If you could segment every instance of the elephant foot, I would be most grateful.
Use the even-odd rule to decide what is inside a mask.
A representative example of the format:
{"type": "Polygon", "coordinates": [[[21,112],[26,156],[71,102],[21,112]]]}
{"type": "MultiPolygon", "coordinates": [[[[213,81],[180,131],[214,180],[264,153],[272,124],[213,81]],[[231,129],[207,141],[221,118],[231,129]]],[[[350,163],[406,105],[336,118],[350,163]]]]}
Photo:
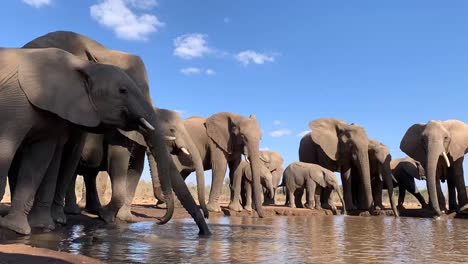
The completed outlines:
{"type": "Polygon", "coordinates": [[[233,202],[231,201],[228,207],[229,209],[237,212],[241,212],[243,210],[242,205],[238,202],[233,202]]]}
{"type": "Polygon", "coordinates": [[[101,208],[95,206],[89,205],[91,206],[86,206],[85,209],[86,212],[90,214],[99,215],[99,212],[101,208]]]}
{"type": "Polygon", "coordinates": [[[383,209],[383,206],[377,205],[373,208],[377,211],[379,211],[383,209]]]}
{"type": "Polygon", "coordinates": [[[11,230],[22,235],[29,235],[31,232],[31,228],[28,222],[27,217],[26,215],[16,215],[8,214],[8,215],[2,218],[0,218],[0,226],[11,230]]]}
{"type": "Polygon", "coordinates": [[[162,209],[167,209],[167,204],[165,202],[161,201],[158,200],[155,206],[157,207],[155,208],[162,209]]]}
{"type": "Polygon", "coordinates": [[[54,205],[52,205],[51,212],[52,217],[54,222],[61,224],[66,224],[67,220],[66,213],[65,215],[64,209],[62,206],[54,205]]]}
{"type": "Polygon", "coordinates": [[[429,210],[432,208],[429,204],[425,204],[421,205],[422,209],[429,210]]]}
{"type": "Polygon", "coordinates": [[[468,210],[468,203],[466,204],[459,209],[460,213],[462,211],[468,210]]]}
{"type": "Polygon", "coordinates": [[[208,211],[213,212],[221,212],[221,208],[218,203],[210,203],[210,201],[207,205],[207,207],[208,211]]]}
{"type": "Polygon", "coordinates": [[[325,209],[330,209],[331,211],[332,207],[329,203],[324,203],[322,204],[321,205],[321,210],[322,208],[325,209]]]}
{"type": "MultiPolygon", "coordinates": [[[[405,210],[406,208],[401,204],[399,205],[397,205],[397,209],[400,210],[405,210]]],[[[424,207],[425,206],[421,207],[424,208],[424,207]]]]}
{"type": "Polygon", "coordinates": [[[130,206],[127,206],[125,205],[121,207],[117,214],[117,219],[128,222],[133,222],[133,213],[132,215],[130,206]]]}
{"type": "Polygon", "coordinates": [[[251,206],[247,206],[247,204],[244,208],[246,211],[251,212],[253,211],[253,208],[251,206]]]}
{"type": "Polygon", "coordinates": [[[113,223],[115,220],[116,213],[107,206],[105,207],[103,207],[99,212],[99,217],[107,223],[113,223]]]}
{"type": "Polygon", "coordinates": [[[358,209],[353,205],[349,205],[351,206],[346,206],[346,210],[349,211],[354,211],[358,209]]]}
{"type": "Polygon", "coordinates": [[[77,215],[81,214],[81,209],[77,204],[73,203],[69,204],[67,203],[64,208],[64,212],[67,214],[73,215],[77,215]]]}
{"type": "Polygon", "coordinates": [[[30,226],[34,228],[40,228],[48,230],[54,230],[55,228],[55,224],[53,219],[50,213],[50,209],[46,208],[42,208],[38,209],[35,209],[30,212],[28,216],[28,221],[30,226]]]}

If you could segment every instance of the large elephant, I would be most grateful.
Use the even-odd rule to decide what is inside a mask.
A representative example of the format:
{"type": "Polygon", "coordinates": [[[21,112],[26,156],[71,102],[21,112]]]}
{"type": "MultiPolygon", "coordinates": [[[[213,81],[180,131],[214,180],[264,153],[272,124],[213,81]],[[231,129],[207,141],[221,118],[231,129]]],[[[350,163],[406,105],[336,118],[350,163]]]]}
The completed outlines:
{"type": "MultiPolygon", "coordinates": [[[[92,60],[100,63],[114,65],[124,70],[127,74],[138,86],[145,99],[147,104],[152,104],[149,88],[149,83],[145,66],[140,57],[129,53],[109,49],[94,40],[82,35],[73,32],[63,31],[55,31],[37,38],[26,44],[24,48],[41,48],[54,47],[67,51],[84,60],[92,60]]],[[[37,197],[40,202],[36,203],[35,207],[47,207],[34,210],[38,215],[35,219],[46,219],[38,222],[50,223],[50,218],[40,213],[50,211],[54,220],[60,223],[66,223],[66,217],[64,212],[65,196],[72,180],[81,155],[85,140],[85,136],[83,132],[76,128],[72,133],[73,140],[69,140],[65,145],[63,159],[60,165],[60,177],[57,183],[57,187],[53,201],[50,201],[50,190],[44,190],[39,193],[48,194],[41,197],[37,197]],[[46,208],[52,204],[51,208],[46,208]],[[44,201],[40,201],[43,197],[44,201]]],[[[171,174],[162,175],[161,184],[165,186],[170,182],[179,187],[174,186],[174,190],[178,197],[185,197],[187,204],[195,205],[195,202],[189,193],[188,189],[183,182],[181,182],[179,173],[175,169],[174,164],[168,164],[169,168],[163,163],[164,169],[170,169],[171,174]]],[[[119,208],[125,204],[125,182],[126,177],[115,177],[115,181],[112,183],[113,189],[117,191],[116,196],[110,206],[113,208],[119,208]]],[[[118,141],[114,142],[116,146],[123,146],[128,145],[127,139],[141,146],[146,145],[140,133],[135,131],[129,132],[119,130],[112,135],[119,133],[123,135],[118,141]]],[[[164,197],[168,196],[169,202],[166,213],[161,219],[161,223],[167,222],[170,218],[174,209],[173,200],[168,190],[164,190],[164,197]]],[[[131,155],[128,150],[121,147],[117,147],[116,157],[120,160],[129,160],[131,155]]],[[[195,212],[196,218],[203,218],[202,214],[193,208],[186,208],[189,210],[195,212]]],[[[159,163],[163,162],[158,156],[147,158],[156,159],[159,163]]],[[[174,137],[169,135],[169,141],[174,141],[174,137]]],[[[116,111],[113,109],[108,109],[108,111],[116,111]]]]}
{"type": "Polygon", "coordinates": [[[422,164],[425,170],[427,177],[427,187],[432,207],[438,216],[442,214],[441,209],[445,210],[445,201],[440,186],[440,180],[447,181],[449,196],[449,208],[452,210],[457,210],[467,204],[468,200],[465,185],[463,169],[463,164],[464,156],[468,151],[468,125],[461,121],[457,120],[448,120],[444,121],[432,120],[425,124],[413,124],[406,132],[400,143],[400,149],[409,156],[422,164]]]}
{"type": "Polygon", "coordinates": [[[393,159],[390,164],[392,172],[396,180],[399,191],[398,203],[397,208],[402,209],[404,208],[404,202],[405,196],[407,191],[413,195],[420,203],[423,208],[429,208],[424,198],[416,186],[415,179],[421,180],[425,180],[426,178],[424,169],[420,163],[409,157],[404,157],[406,158],[393,159]]]}
{"type": "MultiPolygon", "coordinates": [[[[310,122],[309,125],[312,131],[303,136],[300,142],[299,151],[299,160],[303,162],[314,163],[332,171],[341,172],[341,177],[343,186],[344,198],[345,203],[348,210],[357,209],[353,203],[353,196],[358,195],[352,193],[352,182],[356,181],[362,183],[363,195],[363,204],[358,205],[358,209],[372,210],[372,195],[370,179],[370,171],[368,150],[369,140],[364,128],[355,124],[347,124],[346,122],[332,118],[322,118],[310,122]],[[353,174],[357,176],[357,179],[352,179],[351,174],[351,167],[354,171],[353,174]]],[[[328,197],[331,192],[322,192],[321,202],[323,207],[329,207],[328,202],[328,197]]]]}
{"type": "MultiPolygon", "coordinates": [[[[253,191],[254,202],[259,216],[263,218],[263,212],[261,203],[262,189],[260,181],[260,171],[261,165],[259,147],[259,143],[262,135],[260,127],[254,114],[247,118],[234,113],[226,112],[221,112],[215,114],[208,118],[198,117],[190,117],[184,121],[185,127],[192,138],[199,151],[203,161],[204,170],[212,169],[212,184],[207,207],[209,211],[219,212],[221,209],[218,202],[227,168],[229,166],[229,171],[231,187],[231,201],[229,208],[236,210],[242,210],[242,206],[240,203],[240,191],[234,192],[241,189],[241,177],[234,177],[237,170],[242,159],[242,153],[250,163],[250,167],[252,171],[253,191]]],[[[195,169],[192,163],[183,158],[179,155],[173,155],[173,158],[182,176],[185,178],[195,169]]],[[[155,195],[160,201],[160,197],[156,191],[155,195]]],[[[157,166],[150,161],[150,166],[157,166]]]]}
{"type": "MultiPolygon", "coordinates": [[[[53,183],[47,187],[53,191],[39,196],[51,195],[54,190],[63,148],[75,126],[79,126],[85,129],[104,130],[108,128],[120,128],[126,130],[140,129],[154,154],[157,150],[162,165],[159,172],[165,175],[169,173],[169,154],[165,145],[164,136],[157,122],[153,109],[132,79],[121,69],[112,65],[100,64],[82,60],[63,50],[52,48],[46,49],[0,49],[0,119],[2,123],[0,130],[0,176],[3,180],[8,175],[17,174],[9,214],[0,219],[0,226],[13,230],[21,234],[29,234],[31,230],[27,217],[34,201],[34,197],[38,187],[53,183]],[[11,167],[15,154],[21,155],[15,167],[11,167]]],[[[170,178],[169,181],[164,181],[164,189],[169,203],[173,204],[170,178]]]]}
{"type": "MultiPolygon", "coordinates": [[[[286,186],[286,193],[288,197],[290,207],[294,208],[299,203],[301,203],[302,195],[303,194],[302,190],[306,188],[307,198],[306,207],[312,209],[321,209],[320,195],[323,190],[327,189],[335,191],[338,195],[340,200],[341,200],[344,212],[346,213],[346,208],[345,203],[343,200],[335,173],[316,164],[301,162],[293,162],[284,170],[282,182],[279,186],[286,186]]],[[[333,211],[336,211],[336,207],[331,200],[328,201],[333,211]]]]}
{"type": "Polygon", "coordinates": [[[275,203],[276,190],[278,185],[279,185],[282,178],[283,172],[284,171],[283,164],[284,160],[280,154],[275,151],[269,150],[261,150],[260,153],[260,158],[264,165],[269,170],[272,175],[273,193],[273,198],[267,195],[268,190],[266,188],[264,191],[264,205],[274,205],[275,203]]]}
{"type": "MultiPolygon", "coordinates": [[[[235,173],[240,173],[242,178],[242,186],[241,190],[242,204],[247,211],[252,211],[252,172],[249,164],[246,160],[242,160],[238,168],[235,173]]],[[[273,183],[273,175],[270,170],[270,169],[265,166],[261,163],[261,183],[263,187],[266,191],[262,194],[264,201],[266,196],[270,198],[274,197],[274,193],[276,189],[273,183]]]]}
{"type": "MultiPolygon", "coordinates": [[[[116,216],[120,219],[126,221],[132,221],[132,215],[130,210],[132,201],[143,169],[146,147],[132,141],[123,139],[121,134],[113,132],[113,134],[105,135],[88,133],[85,145],[77,171],[77,174],[83,175],[86,186],[86,207],[89,212],[99,212],[99,215],[107,222],[112,222],[116,216]],[[99,210],[100,204],[96,187],[96,177],[99,171],[107,171],[113,183],[116,177],[127,176],[126,181],[126,185],[127,189],[125,203],[121,208],[110,208],[106,210],[99,210]],[[128,152],[125,156],[131,158],[122,160],[119,155],[119,150],[128,152]],[[117,142],[127,142],[124,146],[115,144],[117,142]]],[[[209,216],[204,201],[204,175],[203,164],[199,152],[185,128],[182,120],[180,116],[177,112],[165,109],[155,108],[155,112],[158,123],[172,131],[176,139],[168,145],[171,154],[183,156],[194,164],[197,173],[198,193],[200,198],[200,203],[206,216],[209,216]]],[[[196,218],[196,212],[198,208],[195,203],[190,203],[190,197],[179,197],[182,204],[195,219],[202,235],[210,232],[203,218],[196,218]]],[[[76,198],[74,192],[74,185],[73,183],[67,195],[66,204],[70,203],[76,206],[76,198]]],[[[157,173],[152,171],[153,182],[157,182],[157,173]]],[[[112,193],[116,192],[113,187],[112,193]]]]}
{"type": "Polygon", "coordinates": [[[372,189],[374,204],[377,208],[383,209],[382,198],[382,193],[383,185],[388,190],[388,194],[392,210],[395,216],[399,216],[393,190],[393,183],[394,178],[392,174],[391,165],[391,157],[390,152],[387,146],[376,140],[369,140],[369,157],[372,189]]]}

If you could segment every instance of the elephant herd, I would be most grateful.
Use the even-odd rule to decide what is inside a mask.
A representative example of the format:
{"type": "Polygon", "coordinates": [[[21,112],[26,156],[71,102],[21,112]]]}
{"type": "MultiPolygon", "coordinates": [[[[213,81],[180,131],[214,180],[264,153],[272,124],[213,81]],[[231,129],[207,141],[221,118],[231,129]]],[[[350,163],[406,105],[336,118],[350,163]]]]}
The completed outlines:
{"type": "Polygon", "coordinates": [[[97,215],[106,222],[112,222],[117,218],[127,221],[133,220],[130,207],[143,170],[145,155],[148,159],[157,205],[166,208],[165,214],[157,220],[160,225],[169,222],[174,212],[174,193],[197,224],[201,235],[209,235],[210,231],[205,220],[211,212],[221,212],[219,200],[228,167],[231,195],[228,208],[235,211],[255,209],[260,217],[264,216],[263,205],[274,204],[277,188],[285,185],[289,206],[303,207],[301,200],[305,189],[307,198],[306,207],[337,209],[331,202],[331,191],[336,191],[340,197],[344,211],[357,209],[372,210],[382,207],[382,189],[388,189],[391,206],[396,216],[403,205],[405,191],[412,193],[424,207],[431,207],[439,216],[446,208],[439,181],[447,180],[449,192],[449,208],[453,210],[464,209],[467,199],[463,175],[463,159],[468,149],[468,125],[460,121],[432,121],[411,126],[402,139],[400,148],[410,157],[392,160],[388,148],[380,142],[368,139],[364,127],[331,118],[323,118],[310,122],[311,131],[302,138],[299,147],[299,161],[283,169],[283,158],[276,151],[263,151],[259,149],[262,133],[259,123],[254,115],[247,117],[228,112],[220,112],[208,117],[195,116],[183,120],[177,112],[153,106],[147,72],[143,61],[136,55],[107,48],[94,40],[74,32],[56,31],[37,38],[20,48],[0,48],[0,55],[0,174],[0,201],[3,196],[8,179],[11,195],[11,206],[7,215],[0,218],[0,226],[25,235],[31,233],[31,227],[54,230],[56,223],[66,224],[68,214],[80,213],[74,192],[76,176],[83,174],[86,186],[86,210],[97,215]],[[96,185],[96,176],[101,171],[107,171],[111,179],[112,195],[110,202],[103,208],[99,202],[96,185]],[[192,171],[196,173],[199,206],[195,201],[184,181],[192,171]],[[413,179],[426,179],[430,198],[428,205],[417,189],[413,179]],[[205,197],[205,170],[212,170],[211,190],[206,204],[205,197]],[[343,189],[343,199],[336,177],[334,172],[340,172],[343,189]],[[393,189],[399,185],[400,194],[397,203],[393,196],[393,189]]]}

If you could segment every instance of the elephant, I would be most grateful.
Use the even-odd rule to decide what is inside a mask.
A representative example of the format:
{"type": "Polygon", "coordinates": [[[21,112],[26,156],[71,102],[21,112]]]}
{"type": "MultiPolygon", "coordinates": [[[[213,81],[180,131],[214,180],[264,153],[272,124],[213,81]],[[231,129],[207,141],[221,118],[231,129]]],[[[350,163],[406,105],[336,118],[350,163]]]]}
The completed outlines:
{"type": "MultiPolygon", "coordinates": [[[[308,208],[322,209],[320,199],[321,201],[320,194],[323,189],[329,189],[335,191],[338,195],[343,207],[344,212],[346,213],[346,206],[341,194],[335,173],[319,165],[310,163],[300,162],[293,162],[285,168],[283,175],[282,182],[278,187],[285,186],[288,197],[290,207],[295,208],[297,204],[301,204],[302,193],[302,189],[306,189],[308,199],[305,205],[308,208]]],[[[334,205],[330,196],[328,203],[331,205],[332,210],[336,212],[336,206],[334,205]]]]}
{"type": "MultiPolygon", "coordinates": [[[[242,186],[241,190],[242,204],[247,211],[252,211],[252,174],[251,170],[250,165],[246,160],[242,160],[238,168],[235,173],[239,173],[242,174],[238,177],[242,177],[242,186]]],[[[270,197],[270,198],[274,197],[274,193],[276,189],[273,183],[273,175],[269,168],[268,168],[262,164],[260,173],[261,177],[261,183],[263,187],[267,190],[265,195],[263,192],[263,197],[270,197]]]]}
{"type": "MultiPolygon", "coordinates": [[[[358,195],[352,192],[352,186],[355,181],[361,183],[363,191],[363,203],[358,205],[357,209],[372,210],[372,202],[373,204],[370,176],[369,154],[368,153],[369,140],[364,128],[355,124],[348,124],[342,120],[331,118],[321,118],[310,122],[309,126],[312,130],[301,138],[299,149],[299,159],[301,162],[314,163],[332,171],[341,172],[341,177],[343,185],[344,199],[348,211],[356,208],[353,202],[353,196],[358,195]],[[357,177],[351,177],[352,174],[357,177]]],[[[322,207],[329,208],[328,201],[329,191],[323,191],[321,198],[322,207]]]]}
{"type": "MultiPolygon", "coordinates": [[[[231,191],[231,201],[228,208],[238,211],[242,210],[240,199],[241,178],[235,172],[239,167],[243,154],[249,162],[252,172],[253,194],[255,207],[259,216],[263,217],[263,210],[261,202],[262,188],[260,181],[261,162],[260,159],[259,144],[262,134],[260,127],[255,115],[251,115],[246,117],[230,112],[219,112],[207,118],[196,116],[185,119],[184,123],[185,127],[199,151],[203,161],[204,170],[212,169],[212,184],[207,207],[209,211],[218,212],[222,211],[218,202],[227,168],[229,166],[229,171],[231,191]]],[[[173,159],[177,167],[184,179],[195,169],[192,164],[179,155],[172,155],[173,159]]],[[[150,167],[156,167],[156,164],[150,160],[150,167]]],[[[155,195],[159,201],[161,196],[155,191],[155,195]]]]}
{"type": "Polygon", "coordinates": [[[263,163],[268,169],[272,175],[273,193],[273,197],[269,196],[267,192],[269,192],[267,188],[264,188],[264,205],[274,205],[275,203],[276,190],[281,181],[284,169],[283,166],[284,159],[282,157],[278,152],[271,150],[260,150],[260,158],[263,163]]]}
{"type": "MultiPolygon", "coordinates": [[[[96,131],[119,128],[128,131],[137,129],[142,132],[153,153],[157,151],[162,165],[159,169],[162,175],[169,174],[170,157],[165,145],[163,132],[158,124],[151,104],[148,103],[137,85],[123,70],[115,66],[90,62],[79,58],[63,50],[54,48],[40,49],[11,49],[5,48],[0,50],[0,109],[2,124],[0,128],[0,176],[3,180],[6,176],[15,175],[16,180],[9,213],[0,220],[0,225],[21,234],[30,234],[31,228],[27,219],[38,188],[47,185],[51,192],[38,194],[41,199],[54,192],[61,157],[65,142],[70,138],[74,127],[96,131]],[[13,157],[19,161],[13,164],[13,157]]],[[[168,203],[174,204],[170,180],[164,180],[163,187],[168,203]]]]}
{"type": "MultiPolygon", "coordinates": [[[[112,135],[104,135],[88,133],[79,165],[77,169],[77,174],[83,175],[86,185],[86,207],[88,212],[94,213],[99,212],[99,215],[107,222],[113,222],[115,216],[124,221],[132,221],[131,204],[134,197],[137,186],[141,176],[144,162],[144,156],[146,148],[128,139],[124,149],[133,155],[129,159],[122,160],[114,149],[121,146],[114,142],[126,142],[120,133],[115,133],[112,135]],[[126,181],[127,189],[125,203],[118,211],[106,212],[102,212],[96,188],[96,177],[99,171],[108,171],[112,182],[117,177],[127,174],[128,169],[128,175],[126,181]]],[[[177,112],[160,108],[154,109],[158,123],[162,126],[172,130],[176,139],[169,142],[168,147],[172,155],[181,155],[197,168],[197,174],[198,194],[200,198],[200,202],[207,218],[208,214],[204,200],[205,187],[203,164],[199,152],[185,128],[182,120],[180,116],[177,112]]],[[[199,210],[196,205],[187,206],[187,197],[180,197],[181,203],[187,208],[195,208],[187,211],[194,217],[200,230],[200,233],[205,234],[209,232],[207,225],[203,219],[196,218],[195,210],[199,210]]],[[[74,192],[75,187],[73,183],[67,195],[66,203],[71,203],[76,204],[76,198],[74,192]]],[[[153,178],[157,178],[157,173],[152,173],[158,169],[150,168],[153,178]]]]}
{"type": "Polygon", "coordinates": [[[397,209],[397,205],[395,199],[393,189],[394,176],[392,175],[391,164],[391,157],[390,152],[387,146],[380,142],[376,140],[371,139],[369,142],[369,157],[371,178],[371,182],[373,198],[376,209],[383,209],[382,198],[382,193],[383,185],[388,190],[388,194],[391,206],[394,216],[398,217],[399,213],[397,209]]]}
{"type": "Polygon", "coordinates": [[[426,182],[431,204],[437,216],[443,215],[441,211],[446,209],[445,202],[440,186],[440,180],[444,181],[447,180],[449,200],[449,209],[454,210],[463,209],[468,202],[464,179],[463,166],[464,155],[468,152],[468,125],[462,121],[456,120],[431,120],[425,124],[420,123],[412,125],[406,132],[400,143],[400,149],[410,157],[421,163],[426,173],[427,178],[426,182]]]}
{"type": "MultiPolygon", "coordinates": [[[[82,59],[116,66],[124,70],[131,79],[137,84],[147,103],[152,104],[149,88],[149,83],[145,66],[140,57],[133,54],[107,48],[96,41],[78,33],[67,31],[55,31],[39,37],[24,45],[23,48],[42,48],[55,47],[69,52],[82,59]]],[[[44,207],[52,207],[35,210],[40,213],[50,211],[54,221],[64,224],[66,220],[64,209],[66,193],[73,179],[83,149],[86,136],[83,131],[76,129],[71,132],[74,140],[70,140],[65,144],[63,157],[60,166],[59,178],[53,201],[49,201],[49,195],[44,196],[45,201],[37,202],[44,207]]],[[[188,211],[194,213],[196,219],[202,219],[203,217],[189,191],[172,162],[168,164],[164,161],[166,157],[161,158],[150,154],[149,159],[154,159],[162,164],[163,170],[169,170],[161,178],[159,191],[171,182],[179,187],[174,187],[174,191],[188,211]]],[[[115,144],[117,158],[122,161],[130,160],[131,153],[122,146],[129,145],[128,139],[143,147],[146,143],[141,134],[135,131],[129,131],[117,130],[113,135],[119,133],[123,135],[115,144]]],[[[113,188],[113,199],[106,211],[110,212],[115,211],[125,204],[126,193],[126,175],[119,177],[114,177],[113,188]]],[[[160,220],[161,224],[169,221],[174,210],[172,190],[165,188],[164,195],[161,199],[169,201],[166,213],[160,220]]],[[[164,139],[173,145],[174,136],[169,136],[164,139]]],[[[76,206],[70,202],[71,207],[68,211],[76,211],[76,206]]],[[[51,190],[45,190],[40,192],[49,194],[51,190]]],[[[133,173],[133,168],[127,173],[133,173]]]]}
{"type": "Polygon", "coordinates": [[[406,158],[393,159],[390,164],[392,172],[396,180],[399,191],[398,203],[397,208],[404,209],[404,202],[405,196],[407,191],[413,195],[420,203],[423,209],[430,208],[429,207],[421,193],[419,191],[415,183],[415,179],[421,180],[425,180],[426,178],[424,169],[420,163],[409,157],[404,157],[406,158]]]}

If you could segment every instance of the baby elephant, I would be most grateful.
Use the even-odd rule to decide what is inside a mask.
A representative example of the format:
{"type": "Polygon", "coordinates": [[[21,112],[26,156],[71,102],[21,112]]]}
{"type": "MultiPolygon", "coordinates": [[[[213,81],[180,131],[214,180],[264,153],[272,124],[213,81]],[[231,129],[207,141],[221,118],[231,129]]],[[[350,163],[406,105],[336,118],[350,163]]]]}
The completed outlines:
{"type": "MultiPolygon", "coordinates": [[[[299,203],[300,205],[304,187],[306,189],[307,199],[306,207],[310,208],[321,209],[320,200],[320,195],[322,188],[325,188],[336,191],[342,204],[344,212],[345,214],[345,204],[341,195],[335,173],[318,165],[309,163],[299,162],[293,162],[285,170],[283,174],[283,180],[280,186],[286,186],[286,192],[288,196],[290,207],[293,208],[299,203]]],[[[330,199],[329,203],[332,207],[332,211],[336,211],[336,207],[330,199]]]]}
{"type": "MultiPolygon", "coordinates": [[[[252,211],[252,175],[250,165],[246,160],[242,160],[239,166],[238,170],[242,175],[242,185],[241,192],[242,204],[245,210],[252,211]]],[[[274,197],[275,190],[272,182],[273,178],[272,174],[268,168],[262,164],[261,167],[261,175],[260,173],[261,180],[261,184],[264,190],[268,190],[263,193],[268,193],[270,199],[274,197]]]]}

